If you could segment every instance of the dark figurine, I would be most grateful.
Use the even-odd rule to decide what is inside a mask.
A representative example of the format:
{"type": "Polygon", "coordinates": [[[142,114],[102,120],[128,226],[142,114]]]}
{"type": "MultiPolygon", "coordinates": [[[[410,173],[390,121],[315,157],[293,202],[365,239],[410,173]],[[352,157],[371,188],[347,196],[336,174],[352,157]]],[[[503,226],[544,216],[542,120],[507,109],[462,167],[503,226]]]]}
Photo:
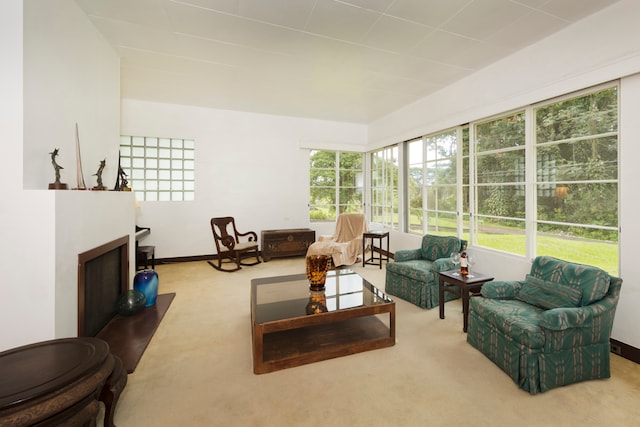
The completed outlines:
{"type": "Polygon", "coordinates": [[[118,174],[119,178],[117,184],[117,190],[120,191],[130,191],[130,187],[129,189],[128,184],[127,176],[126,172],[119,166],[118,170],[118,174]]]}
{"type": "Polygon", "coordinates": [[[56,161],[56,156],[57,158],[59,150],[57,147],[53,152],[49,153],[51,156],[51,161],[53,166],[55,170],[55,176],[56,178],[55,183],[60,183],[60,170],[65,168],[61,167],[63,166],[58,165],[56,161]]]}
{"type": "Polygon", "coordinates": [[[59,150],[58,148],[49,153],[51,157],[51,161],[55,171],[55,175],[56,179],[54,183],[49,183],[48,187],[49,189],[62,190],[68,189],[68,185],[60,182],[61,175],[60,170],[65,168],[57,164],[56,157],[58,156],[59,150]]]}
{"type": "Polygon", "coordinates": [[[97,186],[93,188],[97,189],[101,189],[100,190],[105,188],[103,184],[102,177],[102,173],[105,167],[106,163],[106,159],[105,159],[101,161],[100,160],[100,165],[95,175],[93,176],[97,176],[97,186]]]}

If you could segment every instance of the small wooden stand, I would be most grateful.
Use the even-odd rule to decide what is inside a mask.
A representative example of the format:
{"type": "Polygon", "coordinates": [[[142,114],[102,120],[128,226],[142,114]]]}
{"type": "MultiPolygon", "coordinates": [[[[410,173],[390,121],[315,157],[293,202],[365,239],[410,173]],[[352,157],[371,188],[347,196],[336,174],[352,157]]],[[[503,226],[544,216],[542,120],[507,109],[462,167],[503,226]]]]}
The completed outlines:
{"type": "Polygon", "coordinates": [[[459,269],[439,272],[439,315],[440,319],[444,319],[445,300],[444,293],[449,292],[462,298],[463,306],[463,331],[467,333],[468,324],[469,302],[470,296],[475,296],[479,295],[483,284],[494,279],[494,277],[475,272],[465,276],[461,275],[459,269]]]}
{"type": "Polygon", "coordinates": [[[49,183],[48,188],[48,189],[59,190],[67,190],[68,188],[68,184],[64,183],[59,183],[61,182],[57,181],[53,183],[49,183]]]}

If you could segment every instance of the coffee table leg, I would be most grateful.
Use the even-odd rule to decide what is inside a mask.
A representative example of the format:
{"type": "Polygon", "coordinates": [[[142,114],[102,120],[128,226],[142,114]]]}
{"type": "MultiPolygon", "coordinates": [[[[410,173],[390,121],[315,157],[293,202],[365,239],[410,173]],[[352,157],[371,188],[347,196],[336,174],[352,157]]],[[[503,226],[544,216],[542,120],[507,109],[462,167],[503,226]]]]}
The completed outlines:
{"type": "Polygon", "coordinates": [[[439,277],[439,315],[440,319],[444,319],[445,318],[444,311],[444,279],[441,277],[439,277]]]}

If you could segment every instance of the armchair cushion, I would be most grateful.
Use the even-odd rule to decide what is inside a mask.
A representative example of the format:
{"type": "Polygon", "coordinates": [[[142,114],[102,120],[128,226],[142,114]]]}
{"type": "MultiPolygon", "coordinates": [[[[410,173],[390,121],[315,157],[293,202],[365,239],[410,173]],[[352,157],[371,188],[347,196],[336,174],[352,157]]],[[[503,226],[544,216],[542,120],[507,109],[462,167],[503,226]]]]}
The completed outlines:
{"type": "Polygon", "coordinates": [[[432,279],[432,262],[424,259],[420,259],[416,260],[411,260],[400,262],[387,263],[387,270],[404,276],[412,280],[425,283],[432,279]]]}
{"type": "Polygon", "coordinates": [[[485,283],[481,289],[481,293],[483,297],[493,299],[514,299],[524,283],[524,281],[507,281],[493,280],[493,281],[485,283]]]}
{"type": "Polygon", "coordinates": [[[557,283],[581,289],[582,294],[579,306],[586,306],[603,298],[607,293],[610,283],[610,276],[604,271],[596,267],[567,262],[552,257],[540,256],[535,259],[531,269],[531,275],[545,281],[557,283]]]}
{"type": "Polygon", "coordinates": [[[460,241],[457,237],[451,236],[444,236],[430,235],[426,234],[422,239],[421,252],[421,258],[432,261],[442,258],[449,258],[451,253],[460,251],[460,241]]]}
{"type": "Polygon", "coordinates": [[[394,257],[394,262],[401,262],[413,260],[417,260],[422,259],[421,249],[417,249],[403,250],[399,250],[395,252],[394,257]]]}
{"type": "Polygon", "coordinates": [[[519,300],[544,309],[551,309],[565,307],[577,307],[581,301],[582,293],[581,289],[552,282],[548,282],[527,274],[524,285],[517,293],[515,297],[519,300]]]}
{"type": "Polygon", "coordinates": [[[497,300],[485,299],[481,300],[482,304],[473,304],[477,298],[472,298],[471,303],[477,315],[481,318],[488,324],[510,337],[515,341],[530,348],[539,349],[544,345],[545,340],[545,336],[540,325],[540,320],[544,309],[528,304],[518,300],[497,300]]]}

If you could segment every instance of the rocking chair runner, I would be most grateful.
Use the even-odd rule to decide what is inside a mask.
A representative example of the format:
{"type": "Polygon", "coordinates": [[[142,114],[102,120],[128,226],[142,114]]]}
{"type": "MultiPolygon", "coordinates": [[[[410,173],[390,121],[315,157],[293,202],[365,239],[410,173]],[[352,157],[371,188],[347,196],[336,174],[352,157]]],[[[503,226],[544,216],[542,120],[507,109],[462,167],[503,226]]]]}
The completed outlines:
{"type": "Polygon", "coordinates": [[[241,265],[248,266],[255,265],[261,262],[258,251],[257,234],[253,231],[242,233],[237,231],[233,217],[221,217],[217,218],[212,218],[210,222],[218,255],[216,263],[208,261],[211,266],[221,271],[232,272],[241,269],[241,265]],[[251,252],[255,253],[256,261],[250,263],[242,262],[243,255],[251,252]],[[236,268],[231,269],[223,268],[222,265],[225,258],[230,259],[236,263],[236,268]],[[240,242],[240,237],[248,237],[248,241],[244,242],[240,242]]]}

